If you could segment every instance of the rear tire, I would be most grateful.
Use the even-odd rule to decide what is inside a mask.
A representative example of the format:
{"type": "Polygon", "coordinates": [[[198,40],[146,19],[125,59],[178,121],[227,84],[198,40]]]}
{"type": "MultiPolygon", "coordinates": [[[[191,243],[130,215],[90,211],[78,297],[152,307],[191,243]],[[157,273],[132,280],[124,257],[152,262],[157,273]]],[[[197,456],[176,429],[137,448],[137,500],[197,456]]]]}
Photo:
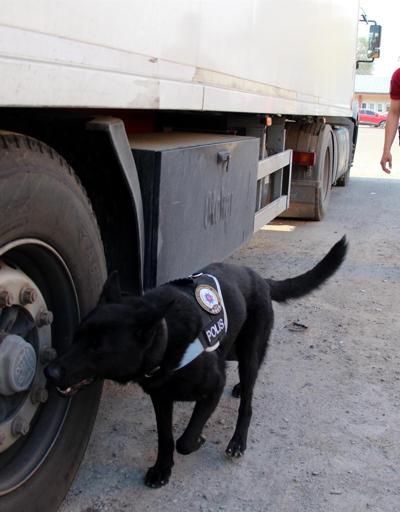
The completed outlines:
{"type": "Polygon", "coordinates": [[[333,161],[333,148],[332,131],[329,125],[325,125],[322,132],[319,137],[317,153],[318,157],[316,164],[317,168],[317,177],[320,184],[316,192],[316,200],[314,220],[321,221],[327,210],[330,198],[332,185],[333,161]]]}
{"type": "Polygon", "coordinates": [[[335,185],[338,186],[343,187],[347,186],[350,180],[350,169],[348,169],[341,177],[337,179],[335,185]]]}
{"type": "Polygon", "coordinates": [[[350,157],[347,171],[335,181],[335,186],[344,187],[348,186],[350,179],[350,172],[354,159],[355,152],[356,148],[357,134],[356,132],[355,137],[355,138],[352,144],[350,157]]]}
{"type": "MultiPolygon", "coordinates": [[[[67,163],[54,151],[37,140],[17,134],[0,132],[0,243],[1,259],[23,271],[36,283],[54,314],[54,321],[51,328],[52,346],[59,349],[69,343],[80,316],[87,314],[95,305],[106,276],[104,252],[97,224],[87,196],[67,163]]],[[[72,481],[84,454],[95,419],[101,394],[101,383],[97,383],[68,402],[58,396],[50,387],[48,401],[40,406],[31,424],[29,433],[0,455],[0,511],[5,512],[49,512],[57,510],[72,481]]]]}

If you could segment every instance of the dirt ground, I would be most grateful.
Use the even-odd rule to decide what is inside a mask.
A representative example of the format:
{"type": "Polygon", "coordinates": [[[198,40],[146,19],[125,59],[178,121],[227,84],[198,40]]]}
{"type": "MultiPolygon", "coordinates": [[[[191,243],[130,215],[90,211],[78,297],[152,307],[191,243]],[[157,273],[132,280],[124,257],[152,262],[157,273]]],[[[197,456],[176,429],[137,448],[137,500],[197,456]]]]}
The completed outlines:
{"type": "MultiPolygon", "coordinates": [[[[155,423],[150,401],[138,387],[107,384],[96,424],[84,462],[60,512],[120,512],[125,511],[178,512],[183,511],[226,512],[357,512],[366,511],[387,512],[400,510],[400,360],[399,356],[400,248],[400,151],[394,150],[394,177],[382,180],[379,164],[383,130],[362,127],[352,179],[348,188],[334,188],[328,214],[321,223],[279,220],[259,231],[231,260],[254,268],[266,277],[285,278],[307,270],[345,233],[350,243],[348,258],[340,271],[320,290],[307,297],[284,306],[275,305],[276,321],[267,358],[261,369],[255,393],[252,422],[246,456],[235,462],[225,459],[224,451],[233,431],[238,403],[229,393],[236,380],[236,366],[231,362],[227,388],[219,406],[205,430],[207,442],[199,451],[187,457],[176,455],[174,471],[169,485],[156,491],[143,486],[144,471],[153,463],[156,453],[155,423]],[[307,325],[304,331],[293,331],[289,327],[293,321],[307,325]]],[[[175,410],[175,433],[181,433],[192,407],[178,404],[175,410]]]]}

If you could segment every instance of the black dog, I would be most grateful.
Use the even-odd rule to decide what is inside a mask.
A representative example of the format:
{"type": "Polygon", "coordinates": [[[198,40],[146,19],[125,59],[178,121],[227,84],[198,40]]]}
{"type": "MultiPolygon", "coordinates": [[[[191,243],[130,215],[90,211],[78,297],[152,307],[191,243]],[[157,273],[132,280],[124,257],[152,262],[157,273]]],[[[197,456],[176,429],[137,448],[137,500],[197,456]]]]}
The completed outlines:
{"type": "Polygon", "coordinates": [[[173,464],[174,441],[172,433],[173,401],[196,401],[194,411],[186,429],[176,443],[177,452],[188,454],[198,449],[204,442],[202,435],[203,427],[217,406],[225,384],[225,360],[238,359],[240,383],[234,388],[234,394],[241,397],[236,429],[225,453],[231,457],[240,457],[246,449],[248,429],[252,413],[251,405],[254,385],[260,365],[265,355],[273,322],[272,300],[280,302],[303,296],[317,288],[336,271],[344,259],[348,247],[343,237],[313,269],[295,278],[278,281],[262,278],[249,268],[223,263],[209,265],[198,275],[171,282],[149,291],[141,297],[124,298],[121,294],[117,275],[112,273],[105,284],[98,306],[82,321],[70,349],[47,367],[46,374],[64,395],[69,396],[96,379],[110,379],[119,383],[136,382],[150,395],[155,410],[158,433],[158,456],[155,465],[148,470],[144,483],[151,487],[160,487],[168,482],[173,464]]]}

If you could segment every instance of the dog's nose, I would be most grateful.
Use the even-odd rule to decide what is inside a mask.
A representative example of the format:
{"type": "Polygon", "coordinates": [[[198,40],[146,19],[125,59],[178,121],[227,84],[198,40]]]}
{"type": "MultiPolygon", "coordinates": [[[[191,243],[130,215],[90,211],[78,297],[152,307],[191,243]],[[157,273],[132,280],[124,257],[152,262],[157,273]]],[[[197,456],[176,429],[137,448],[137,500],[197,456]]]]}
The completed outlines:
{"type": "Polygon", "coordinates": [[[57,365],[48,365],[44,370],[45,375],[48,379],[52,380],[57,381],[61,378],[62,370],[61,372],[61,367],[57,365]]]}

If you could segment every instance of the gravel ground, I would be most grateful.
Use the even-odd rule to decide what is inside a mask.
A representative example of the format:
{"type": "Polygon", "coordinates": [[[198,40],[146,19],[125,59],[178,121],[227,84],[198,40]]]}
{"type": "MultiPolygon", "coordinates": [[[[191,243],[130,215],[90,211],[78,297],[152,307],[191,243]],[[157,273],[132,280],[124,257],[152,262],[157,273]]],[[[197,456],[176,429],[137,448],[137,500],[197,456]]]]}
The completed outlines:
{"type": "MultiPolygon", "coordinates": [[[[261,369],[255,392],[253,417],[246,456],[235,462],[225,459],[224,451],[233,431],[238,403],[229,393],[236,380],[236,365],[230,363],[227,390],[204,432],[208,441],[199,451],[187,457],[176,455],[174,471],[169,485],[156,491],[143,486],[144,471],[153,463],[156,453],[155,421],[150,401],[136,386],[120,387],[107,382],[97,421],[86,456],[73,486],[60,510],[64,512],[180,511],[323,512],[400,511],[400,479],[398,462],[400,458],[400,371],[398,346],[400,286],[399,253],[400,180],[377,178],[383,131],[362,127],[353,176],[349,187],[333,189],[329,213],[321,223],[279,220],[259,231],[231,260],[254,268],[266,277],[285,278],[307,270],[346,232],[350,243],[348,258],[338,273],[320,290],[307,297],[284,306],[275,305],[276,321],[267,358],[261,369]],[[291,322],[300,322],[308,327],[301,331],[290,330],[291,322]]],[[[189,404],[176,404],[175,430],[177,437],[183,429],[191,410],[189,404]]],[[[400,155],[396,148],[394,157],[399,169],[400,155]]]]}

